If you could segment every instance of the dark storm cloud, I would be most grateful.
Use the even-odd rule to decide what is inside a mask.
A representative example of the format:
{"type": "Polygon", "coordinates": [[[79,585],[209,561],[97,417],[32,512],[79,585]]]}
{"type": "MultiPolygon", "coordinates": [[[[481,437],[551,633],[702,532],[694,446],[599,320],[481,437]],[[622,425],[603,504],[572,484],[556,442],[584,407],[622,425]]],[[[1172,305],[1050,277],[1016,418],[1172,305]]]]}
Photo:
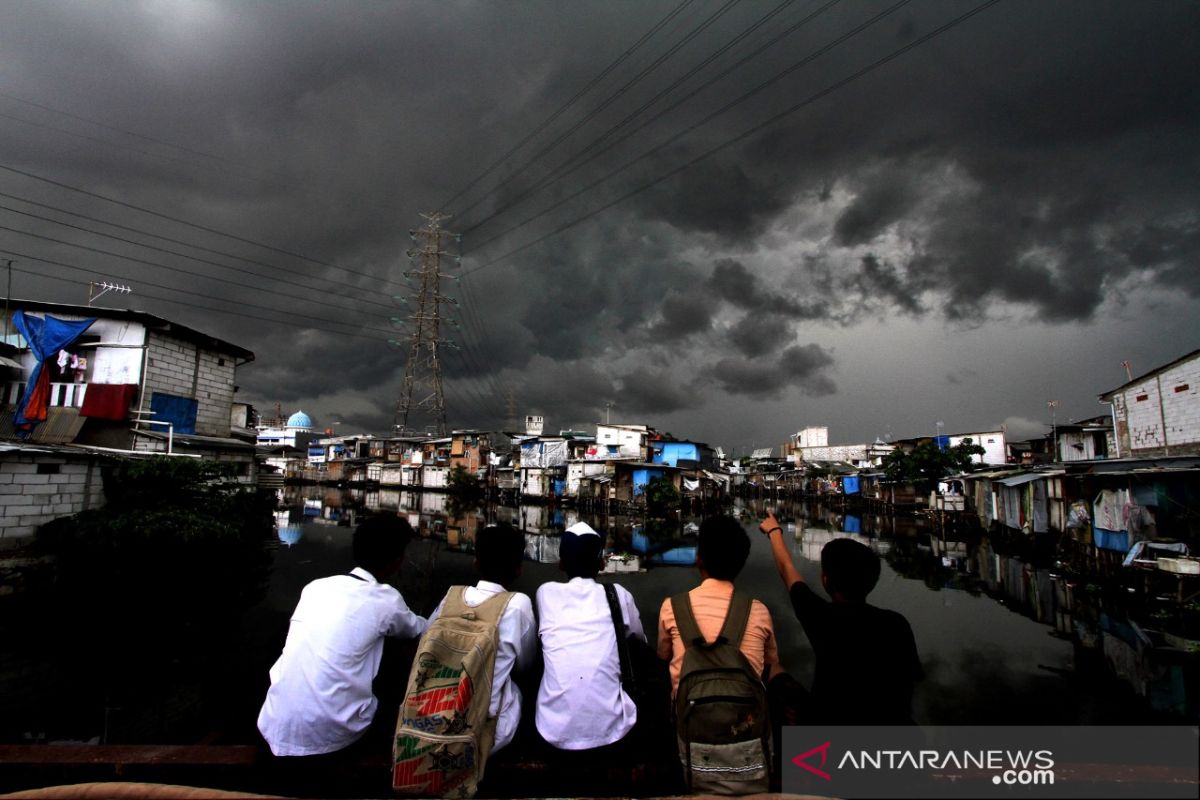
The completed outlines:
{"type": "MultiPolygon", "coordinates": [[[[897,312],[918,321],[985,326],[1001,302],[1052,324],[1090,319],[1133,286],[1165,288],[1200,297],[1200,235],[1194,175],[1200,172],[1200,74],[1195,43],[1200,7],[1164,1],[1150,13],[1125,2],[1000,6],[579,225],[571,223],[725,142],[962,11],[955,2],[916,3],[699,128],[683,130],[869,16],[874,9],[844,3],[723,80],[703,83],[747,49],[737,49],[670,95],[703,88],[696,97],[558,184],[473,229],[561,165],[580,162],[592,141],[763,13],[745,3],[560,143],[549,143],[670,45],[665,33],[492,174],[449,204],[468,269],[548,234],[541,242],[445,290],[463,302],[459,351],[444,352],[448,389],[483,414],[502,415],[505,392],[578,424],[595,418],[606,398],[647,414],[697,409],[713,386],[740,399],[779,396],[785,387],[820,397],[833,391],[831,353],[793,345],[807,321],[880,324],[897,312]],[[685,387],[671,369],[682,361],[703,366],[708,384],[685,387]],[[570,195],[610,172],[616,176],[579,197],[570,195]]],[[[0,189],[269,262],[255,291],[45,244],[36,251],[111,277],[184,286],[213,296],[196,304],[252,303],[279,308],[230,316],[152,299],[170,291],[144,287],[135,304],[256,350],[259,358],[238,374],[244,393],[268,402],[360,391],[386,430],[406,355],[387,346],[396,311],[366,302],[351,308],[324,286],[380,303],[404,292],[408,232],[547,118],[669,10],[672,4],[546,3],[219,3],[61,4],[40,0],[8,5],[0,32],[2,90],[188,148],[187,152],[0,98],[0,111],[119,143],[120,148],[6,120],[0,126],[0,161],[303,256],[268,251],[1,173],[0,189]],[[335,321],[362,325],[363,339],[304,328],[343,330],[335,321]]],[[[61,270],[28,285],[45,299],[76,300],[89,275],[61,270]]],[[[707,14],[697,6],[671,35],[677,38],[707,14]]],[[[16,235],[0,233],[0,249],[34,248],[16,235]]],[[[791,8],[770,26],[772,34],[801,16],[791,8]]]]}
{"type": "Polygon", "coordinates": [[[757,398],[778,397],[787,389],[793,387],[810,396],[825,396],[836,392],[836,385],[825,371],[834,364],[832,356],[816,344],[790,346],[774,359],[725,358],[718,361],[707,371],[707,375],[729,393],[757,398]]]}
{"type": "Polygon", "coordinates": [[[911,187],[896,179],[904,174],[888,173],[882,179],[872,180],[843,212],[834,225],[834,241],[846,247],[870,242],[888,225],[896,221],[909,209],[916,198],[911,187]]]}
{"type": "Polygon", "coordinates": [[[703,404],[701,397],[686,386],[673,384],[670,373],[644,368],[638,368],[619,377],[620,391],[617,397],[617,403],[625,413],[631,412],[649,415],[658,415],[696,407],[703,404]]]}
{"type": "Polygon", "coordinates": [[[682,290],[670,289],[659,306],[660,319],[649,328],[648,334],[654,340],[661,342],[670,342],[708,331],[712,325],[712,316],[717,307],[711,301],[711,295],[703,289],[694,285],[682,290]]]}

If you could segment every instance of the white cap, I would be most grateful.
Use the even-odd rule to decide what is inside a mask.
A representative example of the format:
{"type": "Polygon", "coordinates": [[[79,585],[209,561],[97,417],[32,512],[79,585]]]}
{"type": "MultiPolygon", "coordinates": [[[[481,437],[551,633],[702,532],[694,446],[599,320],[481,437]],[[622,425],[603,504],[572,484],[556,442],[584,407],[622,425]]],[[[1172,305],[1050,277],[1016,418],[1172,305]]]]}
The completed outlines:
{"type": "Polygon", "coordinates": [[[587,524],[583,522],[577,522],[577,523],[567,528],[566,532],[578,536],[593,535],[599,537],[599,533],[587,524]]]}

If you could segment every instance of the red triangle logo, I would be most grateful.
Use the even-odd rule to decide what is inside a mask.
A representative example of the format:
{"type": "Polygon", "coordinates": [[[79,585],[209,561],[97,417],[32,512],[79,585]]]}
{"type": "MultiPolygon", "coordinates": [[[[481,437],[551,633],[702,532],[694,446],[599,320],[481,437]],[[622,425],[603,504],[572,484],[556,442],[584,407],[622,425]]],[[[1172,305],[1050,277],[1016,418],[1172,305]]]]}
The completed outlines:
{"type": "Polygon", "coordinates": [[[827,781],[831,781],[831,775],[823,770],[809,764],[806,760],[815,754],[820,754],[820,767],[824,767],[826,763],[829,749],[831,742],[828,741],[823,744],[813,748],[808,751],[797,756],[792,759],[792,763],[801,768],[827,781]]]}

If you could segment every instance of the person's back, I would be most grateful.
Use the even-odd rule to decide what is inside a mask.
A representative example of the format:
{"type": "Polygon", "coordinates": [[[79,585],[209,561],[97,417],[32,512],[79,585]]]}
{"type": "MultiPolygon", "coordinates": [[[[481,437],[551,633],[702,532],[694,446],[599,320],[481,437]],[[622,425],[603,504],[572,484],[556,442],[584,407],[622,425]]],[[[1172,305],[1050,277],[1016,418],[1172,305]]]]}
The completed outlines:
{"type": "Polygon", "coordinates": [[[708,794],[740,795],[764,792],[770,789],[772,738],[766,681],[780,670],[775,637],[769,613],[762,603],[735,589],[733,582],[742,569],[750,552],[750,540],[739,522],[729,516],[706,518],[698,531],[697,566],[703,581],[697,588],[665,600],[659,614],[658,655],[670,659],[676,733],[687,789],[708,794]]]}
{"type": "MultiPolygon", "coordinates": [[[[512,676],[531,668],[537,654],[537,628],[531,599],[523,593],[512,591],[499,622],[497,648],[492,682],[489,715],[497,720],[493,753],[512,743],[521,718],[522,695],[512,676]]],[[[489,599],[507,591],[507,587],[519,576],[524,549],[524,536],[509,525],[496,525],[485,528],[477,535],[475,543],[475,565],[481,580],[463,591],[463,603],[470,608],[476,608],[489,599]]],[[[446,603],[445,597],[429,618],[431,625],[440,615],[446,603]]]]}
{"type": "Polygon", "coordinates": [[[813,722],[835,724],[910,724],[913,687],[924,676],[910,625],[900,613],[869,605],[865,600],[877,583],[881,571],[878,556],[862,543],[846,538],[835,539],[824,546],[821,557],[823,585],[831,600],[820,597],[798,574],[782,540],[782,531],[772,514],[759,527],[771,537],[774,559],[791,597],[793,608],[813,648],[816,667],[807,717],[813,722]]]}
{"type": "Polygon", "coordinates": [[[372,691],[372,682],[379,670],[385,636],[414,637],[423,632],[428,622],[410,610],[397,590],[382,582],[398,570],[411,534],[407,521],[394,517],[375,517],[359,526],[354,537],[355,560],[360,564],[349,574],[318,579],[305,587],[293,615],[282,654],[270,670],[271,684],[258,718],[258,728],[276,756],[310,756],[337,752],[359,740],[375,720],[378,701],[372,691]]]}
{"type": "MultiPolygon", "coordinates": [[[[539,628],[545,669],[539,689],[535,721],[539,735],[550,745],[561,750],[582,751],[604,747],[623,740],[637,722],[637,706],[622,688],[615,627],[603,586],[595,581],[603,542],[593,529],[580,522],[563,534],[559,562],[570,579],[565,583],[546,583],[537,592],[539,628]]],[[[626,634],[646,639],[632,596],[623,587],[614,586],[626,634]]]]}
{"type": "Polygon", "coordinates": [[[814,722],[845,724],[910,724],[913,685],[922,675],[911,627],[901,614],[860,602],[829,602],[819,597],[802,583],[791,591],[793,605],[814,650],[815,670],[812,692],[812,716],[814,722]]]}
{"type": "MultiPolygon", "coordinates": [[[[718,635],[725,621],[734,590],[733,581],[743,568],[749,552],[749,540],[743,528],[734,518],[715,515],[704,520],[699,533],[697,564],[703,581],[687,593],[691,608],[701,635],[710,643],[718,635]]],[[[779,670],[778,650],[770,613],[760,601],[752,599],[749,619],[739,648],[759,675],[767,674],[765,681],[779,670]]],[[[677,692],[685,647],[680,634],[671,599],[667,598],[660,607],[657,651],[659,656],[670,661],[672,693],[677,692]]]]}

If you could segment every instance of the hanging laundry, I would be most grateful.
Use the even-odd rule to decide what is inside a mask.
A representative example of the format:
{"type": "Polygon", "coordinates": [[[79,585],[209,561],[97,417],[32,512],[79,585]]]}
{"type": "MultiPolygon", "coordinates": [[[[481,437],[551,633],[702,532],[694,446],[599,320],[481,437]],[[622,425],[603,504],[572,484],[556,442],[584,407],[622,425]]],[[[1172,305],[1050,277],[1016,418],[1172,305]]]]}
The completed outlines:
{"type": "Polygon", "coordinates": [[[29,345],[36,362],[24,394],[15,409],[14,426],[19,437],[23,439],[31,435],[36,426],[47,419],[50,396],[50,365],[94,323],[95,319],[77,320],[63,320],[49,316],[43,318],[27,315],[22,309],[13,313],[13,323],[29,345]]]}
{"type": "Polygon", "coordinates": [[[80,416],[116,421],[122,421],[128,418],[132,402],[138,388],[137,384],[89,384],[80,411],[80,416]]]}

